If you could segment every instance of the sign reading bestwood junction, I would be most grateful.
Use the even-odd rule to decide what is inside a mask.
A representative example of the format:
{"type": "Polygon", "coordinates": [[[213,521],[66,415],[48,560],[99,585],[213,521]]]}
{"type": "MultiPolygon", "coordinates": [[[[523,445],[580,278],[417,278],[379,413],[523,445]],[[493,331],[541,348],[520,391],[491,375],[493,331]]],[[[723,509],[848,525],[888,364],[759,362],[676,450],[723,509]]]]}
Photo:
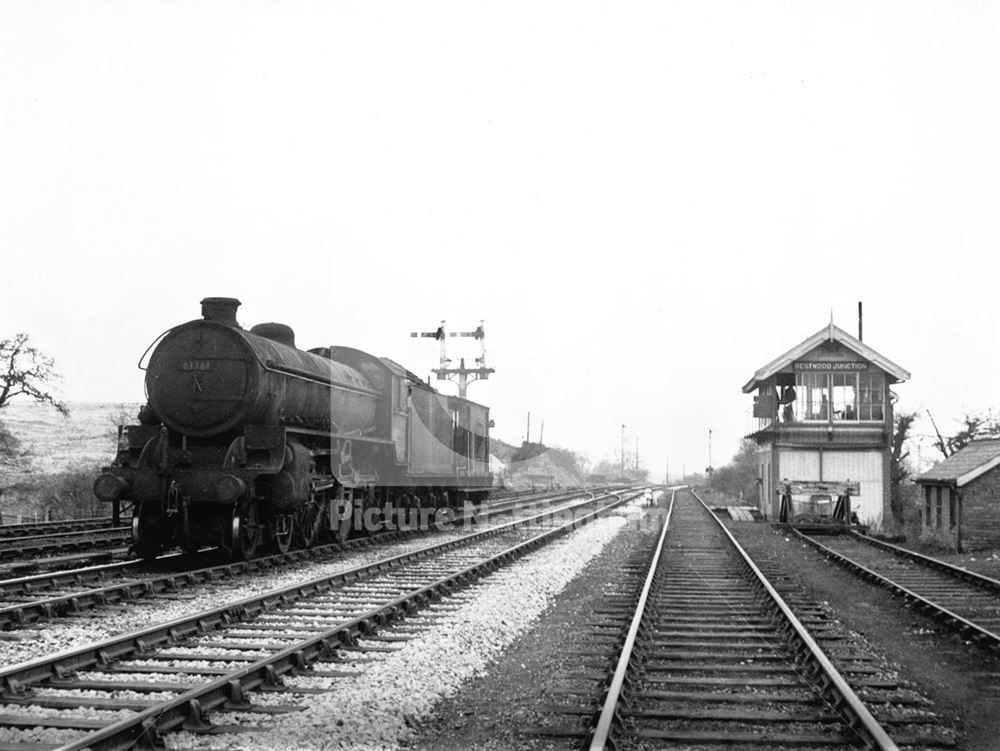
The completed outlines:
{"type": "Polygon", "coordinates": [[[870,364],[866,361],[796,361],[792,364],[795,371],[863,371],[868,370],[870,364]]]}

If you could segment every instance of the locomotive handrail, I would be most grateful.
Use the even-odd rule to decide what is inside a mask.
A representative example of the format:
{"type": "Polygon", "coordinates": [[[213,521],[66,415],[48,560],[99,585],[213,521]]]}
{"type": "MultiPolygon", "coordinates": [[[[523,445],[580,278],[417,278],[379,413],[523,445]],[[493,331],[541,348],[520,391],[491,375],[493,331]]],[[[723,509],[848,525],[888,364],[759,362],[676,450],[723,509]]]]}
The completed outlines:
{"type": "MultiPolygon", "coordinates": [[[[249,346],[256,360],[264,370],[283,374],[329,386],[334,386],[343,390],[366,396],[379,396],[380,392],[374,389],[368,389],[308,371],[289,365],[278,363],[270,358],[263,359],[255,347],[249,346]]],[[[179,326],[174,326],[164,331],[150,343],[138,361],[137,367],[144,372],[148,369],[148,363],[144,367],[143,362],[155,346],[179,326]]],[[[313,356],[331,362],[337,362],[317,355],[313,356]]],[[[251,333],[239,329],[244,334],[251,333]]]]}
{"type": "Polygon", "coordinates": [[[334,386],[340,389],[366,396],[379,396],[380,392],[373,390],[369,390],[337,380],[287,365],[277,363],[271,359],[261,359],[254,349],[255,356],[262,368],[266,370],[315,382],[323,385],[334,386]]]}
{"type": "Polygon", "coordinates": [[[175,326],[167,329],[154,339],[146,349],[140,358],[137,364],[137,368],[145,372],[148,367],[148,362],[146,367],[143,366],[143,361],[153,348],[165,337],[178,327],[175,326]]]}

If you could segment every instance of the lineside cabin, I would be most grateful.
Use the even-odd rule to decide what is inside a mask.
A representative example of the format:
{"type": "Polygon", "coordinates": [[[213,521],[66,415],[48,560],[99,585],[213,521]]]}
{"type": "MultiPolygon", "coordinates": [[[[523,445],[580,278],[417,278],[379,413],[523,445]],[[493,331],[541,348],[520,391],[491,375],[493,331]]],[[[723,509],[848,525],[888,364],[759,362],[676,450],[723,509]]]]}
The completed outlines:
{"type": "Polygon", "coordinates": [[[1000,548],[1000,446],[1000,439],[983,439],[970,442],[967,446],[915,478],[921,489],[921,525],[922,533],[959,552],[987,548],[1000,548]]]}
{"type": "Polygon", "coordinates": [[[909,373],[832,322],[757,371],[743,387],[743,393],[755,393],[752,417],[745,436],[757,443],[758,508],[772,523],[782,521],[782,507],[786,522],[794,524],[796,515],[807,515],[811,523],[824,519],[845,525],[856,523],[881,529],[885,512],[890,506],[890,466],[894,396],[889,386],[909,379],[909,373]]]}

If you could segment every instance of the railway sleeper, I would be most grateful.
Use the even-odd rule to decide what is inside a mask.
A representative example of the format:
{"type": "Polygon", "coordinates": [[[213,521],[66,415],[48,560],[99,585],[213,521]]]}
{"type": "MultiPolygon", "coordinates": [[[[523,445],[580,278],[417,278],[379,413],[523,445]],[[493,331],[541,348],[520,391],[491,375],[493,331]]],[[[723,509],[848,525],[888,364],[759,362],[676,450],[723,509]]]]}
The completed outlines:
{"type": "Polygon", "coordinates": [[[777,745],[832,747],[844,747],[845,739],[841,734],[830,733],[762,732],[758,730],[736,731],[732,729],[721,730],[709,730],[681,729],[675,730],[653,729],[639,729],[634,733],[638,738],[689,744],[718,744],[730,747],[739,744],[746,747],[771,748],[777,745]]]}
{"type": "Polygon", "coordinates": [[[109,710],[125,710],[139,712],[159,704],[159,701],[134,698],[124,699],[102,697],[48,696],[32,696],[13,699],[5,697],[4,702],[8,704],[16,704],[55,709],[68,709],[87,708],[109,710]]]}
{"type": "Polygon", "coordinates": [[[80,718],[68,717],[64,715],[32,715],[0,714],[0,724],[5,727],[22,728],[44,727],[57,729],[94,730],[102,728],[107,724],[105,720],[91,720],[80,718]]]}
{"type": "Polygon", "coordinates": [[[763,709],[677,709],[669,708],[625,709],[623,713],[625,717],[653,720],[681,720],[723,722],[750,723],[766,722],[771,723],[842,723],[842,717],[838,714],[820,709],[823,705],[815,701],[817,710],[810,712],[785,712],[763,709]]]}
{"type": "Polygon", "coordinates": [[[181,693],[197,686],[197,682],[139,682],[87,679],[77,678],[70,680],[51,679],[45,688],[55,688],[77,690],[93,690],[110,692],[117,691],[133,691],[139,693],[172,692],[181,693]]]}

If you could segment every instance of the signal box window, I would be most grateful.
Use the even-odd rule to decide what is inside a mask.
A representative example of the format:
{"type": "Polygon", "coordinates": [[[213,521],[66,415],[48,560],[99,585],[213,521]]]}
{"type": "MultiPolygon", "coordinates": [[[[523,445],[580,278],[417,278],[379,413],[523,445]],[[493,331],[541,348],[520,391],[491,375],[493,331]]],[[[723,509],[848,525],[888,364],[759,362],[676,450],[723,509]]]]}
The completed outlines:
{"type": "Polygon", "coordinates": [[[883,376],[879,374],[870,374],[866,373],[858,375],[860,394],[860,400],[859,407],[861,420],[876,420],[880,421],[884,419],[883,397],[885,389],[883,376]]]}
{"type": "Polygon", "coordinates": [[[795,416],[796,420],[879,421],[884,421],[884,376],[879,373],[798,373],[796,379],[797,394],[795,406],[795,416]]]}
{"type": "Polygon", "coordinates": [[[797,378],[796,417],[800,420],[827,420],[829,415],[829,373],[798,373],[797,378]]]}
{"type": "Polygon", "coordinates": [[[834,419],[839,420],[858,420],[858,375],[851,373],[832,373],[833,388],[832,386],[833,399],[834,419]]]}

